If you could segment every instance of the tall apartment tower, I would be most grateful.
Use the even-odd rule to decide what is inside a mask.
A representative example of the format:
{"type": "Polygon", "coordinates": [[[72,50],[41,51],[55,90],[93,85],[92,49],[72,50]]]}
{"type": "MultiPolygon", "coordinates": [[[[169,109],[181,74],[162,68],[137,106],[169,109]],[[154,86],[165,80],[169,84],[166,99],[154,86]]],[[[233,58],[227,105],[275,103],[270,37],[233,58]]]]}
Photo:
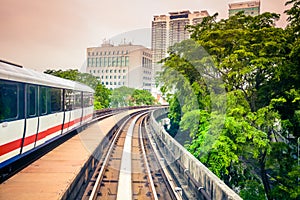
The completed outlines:
{"type": "Polygon", "coordinates": [[[134,45],[130,43],[126,44],[126,43],[115,46],[109,42],[105,42],[99,47],[93,47],[87,48],[87,67],[86,72],[91,74],[97,77],[101,81],[103,85],[110,89],[114,89],[119,87],[124,86],[137,89],[141,89],[151,91],[152,65],[152,54],[151,50],[141,45],[134,45]]]}
{"type": "Polygon", "coordinates": [[[209,16],[208,12],[206,10],[202,11],[196,11],[192,13],[188,10],[184,10],[186,11],[170,12],[169,11],[169,15],[158,15],[154,16],[152,23],[152,30],[151,47],[153,55],[152,59],[153,63],[153,72],[152,93],[157,93],[155,86],[155,77],[157,73],[161,71],[161,65],[156,63],[160,62],[159,61],[167,56],[167,51],[169,47],[190,37],[190,33],[186,29],[186,25],[195,25],[201,22],[203,18],[209,16]]]}
{"type": "Polygon", "coordinates": [[[152,46],[151,46],[153,53],[153,62],[156,63],[166,56],[168,47],[169,47],[190,37],[190,33],[186,29],[186,25],[195,25],[201,22],[204,17],[209,16],[208,12],[206,10],[202,11],[196,11],[192,13],[188,10],[185,11],[169,12],[169,15],[158,15],[154,16],[152,23],[152,46]]]}
{"type": "Polygon", "coordinates": [[[246,1],[242,2],[234,3],[229,4],[229,17],[232,16],[241,11],[245,11],[244,12],[245,15],[256,16],[260,14],[260,2],[259,0],[257,1],[246,1]]]}

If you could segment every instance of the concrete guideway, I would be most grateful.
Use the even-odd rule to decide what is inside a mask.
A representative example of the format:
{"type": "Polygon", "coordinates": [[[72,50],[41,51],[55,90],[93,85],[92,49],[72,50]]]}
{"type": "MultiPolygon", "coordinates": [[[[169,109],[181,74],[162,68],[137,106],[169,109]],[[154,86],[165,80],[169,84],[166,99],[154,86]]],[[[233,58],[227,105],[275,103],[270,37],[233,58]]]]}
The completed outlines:
{"type": "Polygon", "coordinates": [[[136,119],[132,121],[126,135],[123,151],[122,155],[120,171],[118,188],[117,193],[117,200],[132,199],[132,194],[131,173],[131,154],[132,140],[133,130],[137,120],[141,115],[138,116],[134,118],[136,119]]]}
{"type": "Polygon", "coordinates": [[[4,182],[0,186],[0,199],[32,199],[30,200],[39,199],[63,199],[70,196],[70,189],[82,170],[87,167],[86,162],[93,156],[92,154],[99,144],[120,119],[138,110],[129,110],[127,111],[105,119],[92,125],[83,131],[51,151],[22,170],[20,172],[4,182]]]}

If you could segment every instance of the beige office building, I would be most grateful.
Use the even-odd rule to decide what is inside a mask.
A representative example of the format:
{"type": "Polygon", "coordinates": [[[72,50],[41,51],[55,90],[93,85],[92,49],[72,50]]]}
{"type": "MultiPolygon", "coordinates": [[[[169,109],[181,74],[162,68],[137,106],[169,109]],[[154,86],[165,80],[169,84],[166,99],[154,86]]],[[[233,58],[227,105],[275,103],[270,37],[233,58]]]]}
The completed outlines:
{"type": "Polygon", "coordinates": [[[99,47],[95,47],[87,48],[87,72],[97,77],[107,88],[112,89],[124,86],[137,89],[141,89],[151,91],[152,65],[152,54],[151,50],[143,46],[139,45],[134,45],[130,43],[126,44],[122,44],[115,46],[109,43],[110,42],[106,42],[99,47]]]}
{"type": "Polygon", "coordinates": [[[243,11],[245,15],[256,16],[260,14],[260,1],[246,1],[242,2],[234,3],[229,4],[229,17],[234,15],[238,13],[239,12],[243,11]]]}

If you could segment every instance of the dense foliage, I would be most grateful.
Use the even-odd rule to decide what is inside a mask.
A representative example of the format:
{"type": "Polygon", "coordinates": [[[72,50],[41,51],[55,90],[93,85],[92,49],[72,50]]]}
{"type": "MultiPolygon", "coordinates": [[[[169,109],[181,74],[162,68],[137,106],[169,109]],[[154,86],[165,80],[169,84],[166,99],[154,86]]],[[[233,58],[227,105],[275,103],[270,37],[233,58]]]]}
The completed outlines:
{"type": "Polygon", "coordinates": [[[111,98],[110,106],[114,108],[117,107],[135,106],[146,105],[153,105],[155,102],[155,100],[151,93],[145,90],[141,90],[132,88],[128,88],[128,87],[123,86],[119,88],[117,88],[112,91],[111,98]]]}
{"type": "Polygon", "coordinates": [[[170,48],[168,57],[161,62],[165,65],[159,79],[162,86],[161,91],[167,96],[170,106],[169,116],[172,124],[169,131],[174,136],[179,129],[190,135],[191,139],[186,145],[187,149],[228,185],[246,199],[300,199],[300,187],[299,183],[300,171],[297,154],[297,140],[300,136],[300,43],[299,32],[300,0],[291,0],[286,3],[292,5],[288,12],[290,25],[284,29],[275,27],[274,24],[280,16],[274,13],[264,13],[256,17],[246,16],[242,13],[220,21],[216,21],[217,14],[204,19],[201,24],[188,27],[191,32],[191,40],[184,41],[170,48]]]}
{"type": "Polygon", "coordinates": [[[111,91],[108,89],[103,85],[101,83],[97,78],[90,74],[86,73],[81,73],[77,70],[73,70],[71,69],[66,71],[58,70],[46,70],[44,73],[50,74],[56,76],[67,79],[80,82],[89,86],[95,90],[94,99],[94,109],[99,110],[97,109],[108,108],[110,103],[110,97],[111,91]]]}

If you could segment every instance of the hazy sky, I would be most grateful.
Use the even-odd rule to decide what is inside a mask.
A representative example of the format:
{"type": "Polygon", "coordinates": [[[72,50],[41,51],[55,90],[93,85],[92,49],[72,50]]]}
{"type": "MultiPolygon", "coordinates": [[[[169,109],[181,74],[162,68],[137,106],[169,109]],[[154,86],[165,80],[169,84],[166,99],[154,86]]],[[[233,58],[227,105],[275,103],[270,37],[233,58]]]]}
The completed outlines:
{"type": "MultiPolygon", "coordinates": [[[[109,39],[126,32],[133,32],[146,40],[149,40],[149,35],[143,35],[143,31],[138,30],[150,30],[152,20],[154,15],[166,14],[171,11],[188,10],[192,11],[201,10],[207,10],[210,14],[219,13],[219,18],[228,18],[228,3],[235,2],[239,2],[239,0],[133,0],[25,0],[0,0],[0,59],[6,60],[20,64],[28,68],[32,68],[41,71],[48,69],[59,69],[82,68],[85,61],[87,47],[99,46],[105,38],[109,39]]],[[[285,9],[284,4],[286,0],[261,0],[262,12],[268,11],[271,12],[282,13],[285,9]]],[[[132,41],[135,44],[139,43],[139,38],[132,41]]],[[[286,17],[284,17],[280,24],[284,23],[286,17]]]]}

